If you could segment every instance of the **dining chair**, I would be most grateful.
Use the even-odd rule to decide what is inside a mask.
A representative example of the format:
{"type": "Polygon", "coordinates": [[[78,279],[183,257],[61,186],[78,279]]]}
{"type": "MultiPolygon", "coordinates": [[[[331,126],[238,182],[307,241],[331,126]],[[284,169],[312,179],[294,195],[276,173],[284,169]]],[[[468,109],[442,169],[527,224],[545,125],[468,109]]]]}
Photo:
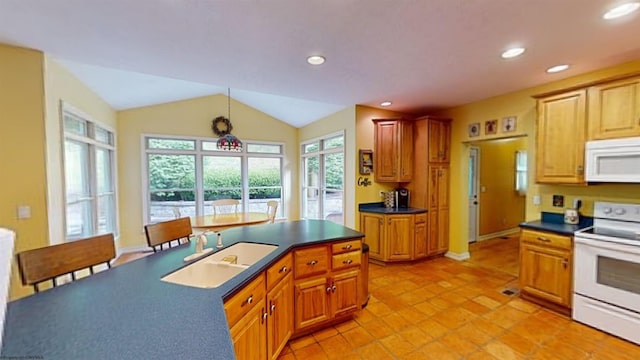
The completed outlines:
{"type": "Polygon", "coordinates": [[[180,207],[176,206],[171,210],[173,210],[174,218],[177,219],[182,217],[182,216],[181,212],[180,207]]]}
{"type": "Polygon", "coordinates": [[[191,222],[189,217],[183,217],[177,219],[145,225],[144,228],[148,246],[152,248],[155,253],[158,249],[163,250],[163,245],[167,244],[169,249],[172,247],[172,242],[176,241],[180,246],[182,238],[189,241],[193,231],[192,232],[191,222]]]}
{"type": "Polygon", "coordinates": [[[237,215],[238,210],[238,206],[240,203],[240,201],[235,199],[221,199],[212,201],[213,211],[214,215],[218,214],[229,213],[236,213],[237,215]]]}
{"type": "Polygon", "coordinates": [[[108,234],[99,235],[55,245],[23,251],[16,255],[23,285],[32,285],[35,292],[39,292],[39,284],[51,280],[54,287],[58,286],[57,278],[63,275],[71,275],[72,282],[76,280],[76,272],[88,268],[90,275],[94,274],[94,266],[105,263],[108,269],[112,267],[110,261],[115,258],[115,246],[113,233],[108,234]]]}
{"type": "Polygon", "coordinates": [[[267,202],[267,214],[269,218],[269,223],[274,223],[277,212],[277,209],[279,204],[276,200],[271,200],[267,202]]]}

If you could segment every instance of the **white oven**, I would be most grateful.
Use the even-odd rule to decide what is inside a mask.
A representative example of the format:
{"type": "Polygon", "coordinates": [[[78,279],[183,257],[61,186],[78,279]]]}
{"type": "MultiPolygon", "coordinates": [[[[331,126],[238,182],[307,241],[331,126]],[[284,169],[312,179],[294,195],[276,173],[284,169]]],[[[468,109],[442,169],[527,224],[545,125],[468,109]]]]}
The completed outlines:
{"type": "Polygon", "coordinates": [[[610,203],[606,202],[596,202],[594,206],[594,227],[574,233],[574,280],[573,319],[610,333],[640,345],[640,205],[610,203]]]}

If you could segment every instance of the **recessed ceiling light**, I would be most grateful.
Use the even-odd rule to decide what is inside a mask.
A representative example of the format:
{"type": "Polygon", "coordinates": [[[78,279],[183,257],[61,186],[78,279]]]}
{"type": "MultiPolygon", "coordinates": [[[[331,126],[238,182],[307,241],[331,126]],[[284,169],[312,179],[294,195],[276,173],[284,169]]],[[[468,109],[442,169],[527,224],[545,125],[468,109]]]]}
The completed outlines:
{"type": "Polygon", "coordinates": [[[548,73],[554,73],[563,71],[568,69],[570,65],[566,64],[560,64],[562,65],[557,65],[549,68],[545,71],[548,73]]]}
{"type": "Polygon", "coordinates": [[[602,17],[607,20],[618,18],[627,15],[640,8],[640,2],[629,2],[624,4],[623,4],[613,8],[605,13],[602,17]]]}
{"type": "Polygon", "coordinates": [[[501,54],[501,57],[506,59],[516,57],[524,53],[525,52],[525,48],[517,47],[513,48],[512,48],[505,51],[501,54]]]}
{"type": "Polygon", "coordinates": [[[392,105],[392,102],[390,101],[383,101],[385,102],[381,102],[380,105],[380,106],[385,107],[392,105]]]}
{"type": "Polygon", "coordinates": [[[307,62],[312,65],[319,65],[323,64],[326,60],[325,57],[318,55],[312,55],[307,58],[307,62]]]}

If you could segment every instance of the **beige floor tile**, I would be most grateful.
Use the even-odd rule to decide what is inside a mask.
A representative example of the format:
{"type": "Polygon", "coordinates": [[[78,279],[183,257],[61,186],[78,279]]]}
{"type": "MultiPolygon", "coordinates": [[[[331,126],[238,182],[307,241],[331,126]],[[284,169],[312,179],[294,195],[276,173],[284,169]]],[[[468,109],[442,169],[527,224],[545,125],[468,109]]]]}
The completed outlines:
{"type": "Polygon", "coordinates": [[[451,332],[442,337],[439,341],[450,349],[454,351],[463,356],[466,356],[478,350],[478,346],[469,339],[466,338],[457,332],[451,332]]]}
{"type": "Polygon", "coordinates": [[[324,360],[329,358],[318,343],[314,343],[312,344],[298,349],[294,349],[294,354],[296,359],[315,360],[324,360]]]}
{"type": "Polygon", "coordinates": [[[503,360],[515,360],[523,358],[519,353],[509,346],[498,340],[494,340],[485,345],[484,345],[483,349],[497,358],[503,360]]]}
{"type": "Polygon", "coordinates": [[[433,340],[433,337],[429,334],[425,332],[420,328],[416,326],[413,326],[406,328],[399,333],[399,335],[410,343],[416,348],[420,347],[420,346],[424,345],[433,340]]]}
{"type": "Polygon", "coordinates": [[[380,340],[380,343],[386,348],[388,352],[397,357],[402,356],[414,350],[415,350],[415,346],[403,338],[398,334],[394,334],[380,340]]]}
{"type": "Polygon", "coordinates": [[[394,360],[395,358],[383,345],[378,342],[373,342],[369,344],[360,348],[356,349],[356,353],[358,353],[362,359],[371,360],[394,360]]]}
{"type": "Polygon", "coordinates": [[[364,328],[360,327],[356,327],[347,331],[342,334],[346,340],[348,342],[355,348],[361,347],[370,343],[375,340],[364,328]]]}

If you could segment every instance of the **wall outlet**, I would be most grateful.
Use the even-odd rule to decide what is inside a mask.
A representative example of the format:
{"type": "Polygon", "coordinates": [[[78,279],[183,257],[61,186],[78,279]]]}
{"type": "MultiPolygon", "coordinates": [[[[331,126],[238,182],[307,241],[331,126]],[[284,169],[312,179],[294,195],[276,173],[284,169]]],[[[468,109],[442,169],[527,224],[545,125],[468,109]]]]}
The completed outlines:
{"type": "Polygon", "coordinates": [[[540,205],[541,203],[541,199],[540,195],[534,195],[532,200],[534,205],[540,205]]]}

